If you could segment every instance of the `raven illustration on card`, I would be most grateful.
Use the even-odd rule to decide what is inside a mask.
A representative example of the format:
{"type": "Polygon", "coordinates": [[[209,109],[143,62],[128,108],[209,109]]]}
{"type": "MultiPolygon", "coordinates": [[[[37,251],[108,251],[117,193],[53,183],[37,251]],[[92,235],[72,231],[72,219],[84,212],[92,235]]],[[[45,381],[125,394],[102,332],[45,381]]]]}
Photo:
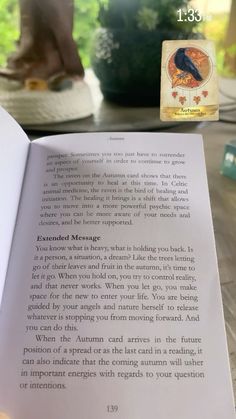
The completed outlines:
{"type": "Polygon", "coordinates": [[[182,40],[180,41],[164,41],[162,55],[161,90],[161,107],[160,111],[161,119],[165,121],[170,120],[218,120],[218,92],[216,68],[215,63],[214,46],[212,42],[204,40],[182,40]]]}
{"type": "MultiPolygon", "coordinates": [[[[182,76],[183,74],[187,75],[191,74],[196,81],[202,81],[203,79],[200,73],[199,72],[198,67],[195,63],[194,65],[194,61],[188,54],[187,56],[188,51],[191,51],[191,48],[178,48],[178,49],[175,54],[174,59],[174,63],[176,67],[176,69],[178,69],[182,71],[182,76]]],[[[194,56],[196,55],[195,53],[194,56]]]]}

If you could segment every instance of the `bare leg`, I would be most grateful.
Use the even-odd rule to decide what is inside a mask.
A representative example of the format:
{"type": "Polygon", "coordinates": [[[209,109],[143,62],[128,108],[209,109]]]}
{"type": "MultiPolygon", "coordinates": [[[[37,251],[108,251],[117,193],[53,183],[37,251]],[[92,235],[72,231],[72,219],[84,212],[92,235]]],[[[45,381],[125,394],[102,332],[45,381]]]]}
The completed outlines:
{"type": "Polygon", "coordinates": [[[84,77],[84,70],[77,49],[76,45],[72,37],[73,21],[73,0],[19,0],[20,4],[20,30],[21,34],[17,51],[9,58],[6,72],[0,71],[0,74],[5,74],[12,78],[20,80],[24,80],[29,77],[37,77],[46,79],[58,73],[62,73],[84,77]]]}

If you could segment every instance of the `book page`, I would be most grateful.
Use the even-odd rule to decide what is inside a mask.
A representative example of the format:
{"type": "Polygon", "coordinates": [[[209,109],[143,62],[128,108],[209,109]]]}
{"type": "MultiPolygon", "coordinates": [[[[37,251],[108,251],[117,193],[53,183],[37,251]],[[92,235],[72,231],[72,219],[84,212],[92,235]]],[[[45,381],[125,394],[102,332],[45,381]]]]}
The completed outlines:
{"type": "Polygon", "coordinates": [[[215,249],[201,136],[196,135],[176,134],[101,133],[97,134],[68,135],[36,141],[32,145],[4,297],[1,319],[0,364],[0,410],[10,418],[25,419],[105,418],[130,419],[231,419],[235,418],[215,249]]]}
{"type": "Polygon", "coordinates": [[[0,186],[2,198],[0,208],[0,252],[1,256],[0,271],[0,307],[7,268],[13,234],[16,218],[20,196],[24,173],[28,151],[29,140],[24,132],[16,122],[4,109],[0,107],[1,146],[0,159],[0,186]]]}

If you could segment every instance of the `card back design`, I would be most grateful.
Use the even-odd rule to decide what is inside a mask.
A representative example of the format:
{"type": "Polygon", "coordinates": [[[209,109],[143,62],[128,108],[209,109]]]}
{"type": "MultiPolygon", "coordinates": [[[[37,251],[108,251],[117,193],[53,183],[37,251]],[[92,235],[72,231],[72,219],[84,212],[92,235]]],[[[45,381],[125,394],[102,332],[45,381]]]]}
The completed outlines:
{"type": "Polygon", "coordinates": [[[176,41],[164,41],[162,47],[161,89],[161,95],[160,116],[161,120],[166,121],[178,120],[183,121],[219,120],[219,114],[218,85],[216,67],[215,51],[213,42],[206,40],[178,40],[176,41]]]}

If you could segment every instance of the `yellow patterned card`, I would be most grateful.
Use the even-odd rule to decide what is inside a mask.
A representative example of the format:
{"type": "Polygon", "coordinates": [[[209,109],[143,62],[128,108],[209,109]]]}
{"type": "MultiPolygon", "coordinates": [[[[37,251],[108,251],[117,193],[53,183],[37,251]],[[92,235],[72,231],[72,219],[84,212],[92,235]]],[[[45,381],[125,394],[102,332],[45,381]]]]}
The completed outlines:
{"type": "Polygon", "coordinates": [[[215,52],[214,43],[207,40],[177,40],[175,41],[164,41],[162,45],[161,91],[160,119],[163,121],[171,121],[175,120],[184,121],[199,121],[206,120],[211,121],[219,119],[219,99],[215,52]]]}

